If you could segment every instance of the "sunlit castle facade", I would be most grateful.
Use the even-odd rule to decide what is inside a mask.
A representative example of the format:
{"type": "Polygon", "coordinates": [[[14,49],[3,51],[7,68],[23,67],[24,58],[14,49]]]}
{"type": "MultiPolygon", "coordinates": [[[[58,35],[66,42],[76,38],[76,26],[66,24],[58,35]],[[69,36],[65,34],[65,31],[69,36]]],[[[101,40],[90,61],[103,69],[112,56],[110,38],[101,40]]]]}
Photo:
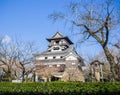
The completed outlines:
{"type": "Polygon", "coordinates": [[[63,35],[58,32],[50,38],[47,39],[49,43],[47,50],[39,54],[34,54],[35,60],[35,66],[36,81],[54,81],[58,80],[65,81],[84,81],[83,73],[82,70],[82,66],[84,66],[84,64],[82,58],[78,55],[73,46],[73,44],[71,40],[66,36],[63,35]]]}

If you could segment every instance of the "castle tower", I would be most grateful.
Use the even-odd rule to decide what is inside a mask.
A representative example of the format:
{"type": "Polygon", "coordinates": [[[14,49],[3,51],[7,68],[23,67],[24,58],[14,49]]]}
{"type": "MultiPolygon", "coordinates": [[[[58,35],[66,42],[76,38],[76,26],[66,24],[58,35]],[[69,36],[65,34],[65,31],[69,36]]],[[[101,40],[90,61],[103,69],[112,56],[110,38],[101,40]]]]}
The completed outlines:
{"type": "Polygon", "coordinates": [[[47,39],[49,43],[47,50],[39,54],[34,54],[35,59],[36,73],[35,71],[37,78],[36,76],[36,81],[50,81],[54,80],[71,81],[84,81],[84,78],[82,72],[82,68],[81,68],[84,64],[82,58],[78,55],[73,46],[73,42],[66,36],[63,35],[58,32],[50,38],[47,38],[47,39]]]}

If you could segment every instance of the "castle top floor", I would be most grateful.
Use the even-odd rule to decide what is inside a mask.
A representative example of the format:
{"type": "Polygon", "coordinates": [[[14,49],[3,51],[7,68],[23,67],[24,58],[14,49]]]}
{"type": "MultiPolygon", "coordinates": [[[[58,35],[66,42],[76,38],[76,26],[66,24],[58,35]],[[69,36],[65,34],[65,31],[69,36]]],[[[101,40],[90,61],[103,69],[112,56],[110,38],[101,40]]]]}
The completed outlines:
{"type": "Polygon", "coordinates": [[[47,39],[50,43],[50,45],[70,45],[74,43],[68,38],[68,37],[61,34],[61,33],[58,32],[50,38],[47,38],[47,39]]]}

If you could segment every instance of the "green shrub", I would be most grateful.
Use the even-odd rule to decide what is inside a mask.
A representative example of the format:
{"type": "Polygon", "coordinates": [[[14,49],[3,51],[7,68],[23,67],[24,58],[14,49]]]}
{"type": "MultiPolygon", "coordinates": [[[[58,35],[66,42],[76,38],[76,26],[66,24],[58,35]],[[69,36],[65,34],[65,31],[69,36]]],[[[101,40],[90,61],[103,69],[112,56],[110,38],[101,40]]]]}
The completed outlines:
{"type": "Polygon", "coordinates": [[[5,82],[1,82],[0,85],[0,95],[120,95],[120,83],[118,82],[108,83],[110,82],[100,83],[93,83],[85,82],[87,83],[75,82],[54,82],[38,83],[13,83],[5,82]]]}

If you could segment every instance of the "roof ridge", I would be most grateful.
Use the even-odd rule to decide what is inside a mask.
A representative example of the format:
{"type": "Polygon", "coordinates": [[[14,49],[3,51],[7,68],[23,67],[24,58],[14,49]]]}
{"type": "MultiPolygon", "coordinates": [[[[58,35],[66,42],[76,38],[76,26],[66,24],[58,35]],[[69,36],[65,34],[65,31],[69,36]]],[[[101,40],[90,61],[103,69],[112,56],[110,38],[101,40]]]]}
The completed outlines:
{"type": "Polygon", "coordinates": [[[57,38],[56,36],[58,35],[58,38],[60,37],[66,37],[58,31],[50,38],[57,38]]]}

